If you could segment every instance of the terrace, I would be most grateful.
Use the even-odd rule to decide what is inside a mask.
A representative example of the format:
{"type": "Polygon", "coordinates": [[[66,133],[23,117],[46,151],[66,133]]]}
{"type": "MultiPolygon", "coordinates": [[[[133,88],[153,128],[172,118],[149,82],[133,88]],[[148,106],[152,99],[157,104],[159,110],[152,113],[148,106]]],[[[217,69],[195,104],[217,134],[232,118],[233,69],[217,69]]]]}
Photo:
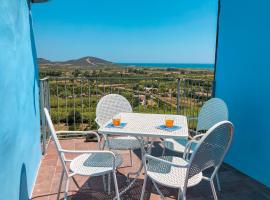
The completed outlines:
{"type": "MultiPolygon", "coordinates": [[[[223,191],[218,194],[220,200],[270,200],[270,189],[227,164],[223,164],[220,171],[220,177],[223,191]]],[[[49,142],[48,149],[46,154],[43,158],[31,200],[54,200],[56,199],[61,173],[62,167],[53,142],[49,142]]],[[[92,178],[84,177],[75,177],[81,188],[79,191],[73,182],[72,183],[69,190],[70,199],[74,200],[95,199],[99,200],[104,199],[108,200],[113,198],[115,194],[113,191],[110,196],[104,191],[101,177],[92,178]]],[[[117,175],[120,191],[127,185],[126,176],[128,172],[137,169],[140,162],[140,153],[137,151],[133,151],[134,165],[133,167],[129,167],[129,157],[128,152],[121,154],[126,162],[119,169],[117,175]]],[[[186,197],[190,200],[208,200],[213,199],[210,187],[207,182],[201,182],[198,186],[189,189],[186,197]]],[[[97,146],[92,142],[85,142],[85,139],[64,139],[60,141],[64,148],[76,150],[89,150],[94,148],[97,146]]],[[[133,200],[137,200],[140,198],[143,181],[143,176],[142,174],[134,186],[123,195],[121,199],[133,200]]],[[[159,200],[160,198],[157,192],[150,181],[146,191],[145,199],[154,200],[159,200]]],[[[164,187],[160,187],[163,193],[168,200],[178,199],[177,198],[178,191],[164,187]]],[[[157,142],[153,149],[153,155],[161,155],[162,149],[157,142]]],[[[175,155],[171,151],[167,154],[175,155]]],[[[63,197],[63,191],[61,194],[61,200],[63,197]]]]}
{"type": "MultiPolygon", "coordinates": [[[[117,79],[96,77],[87,79],[83,78],[57,78],[45,78],[40,81],[41,91],[40,95],[41,103],[41,107],[46,107],[50,109],[54,124],[56,129],[61,130],[95,130],[97,126],[94,120],[96,106],[99,99],[106,94],[117,93],[125,96],[131,102],[134,112],[151,113],[180,114],[192,118],[196,117],[203,103],[212,97],[213,81],[201,80],[172,79],[168,78],[160,79],[155,78],[139,79],[133,79],[125,78],[117,79]]],[[[56,198],[62,167],[54,143],[50,138],[50,134],[46,125],[44,113],[41,113],[41,139],[42,149],[44,154],[32,197],[33,200],[51,200],[56,198]]],[[[220,173],[220,177],[223,189],[218,195],[220,199],[224,199],[251,200],[256,199],[265,200],[270,199],[270,189],[257,181],[235,169],[229,165],[224,163],[221,168],[220,173]]],[[[70,199],[84,199],[88,198],[99,199],[112,199],[115,194],[113,191],[111,195],[104,191],[103,185],[100,178],[76,177],[81,189],[78,190],[74,183],[70,187],[69,194],[70,199]]],[[[89,150],[97,148],[93,138],[87,139],[79,134],[60,134],[61,142],[64,148],[75,150],[89,150]]],[[[140,150],[133,151],[134,165],[130,167],[128,151],[125,152],[121,151],[124,161],[122,165],[118,170],[117,177],[120,191],[127,186],[127,173],[137,169],[141,161],[140,150]]],[[[187,198],[193,200],[213,199],[211,191],[207,182],[202,182],[197,187],[189,189],[187,198]]],[[[143,173],[137,183],[123,195],[121,199],[139,199],[141,194],[143,179],[143,173]]],[[[154,200],[160,198],[153,185],[149,182],[145,199],[154,200]]],[[[171,199],[177,199],[178,191],[164,187],[160,187],[166,198],[171,199]]],[[[156,156],[160,156],[163,148],[158,141],[154,143],[152,154],[156,156]]],[[[189,128],[196,128],[196,120],[189,121],[189,128]]],[[[166,155],[182,156],[183,155],[170,151],[166,155]]],[[[61,198],[63,198],[63,192],[64,188],[62,188],[61,198]]]]}

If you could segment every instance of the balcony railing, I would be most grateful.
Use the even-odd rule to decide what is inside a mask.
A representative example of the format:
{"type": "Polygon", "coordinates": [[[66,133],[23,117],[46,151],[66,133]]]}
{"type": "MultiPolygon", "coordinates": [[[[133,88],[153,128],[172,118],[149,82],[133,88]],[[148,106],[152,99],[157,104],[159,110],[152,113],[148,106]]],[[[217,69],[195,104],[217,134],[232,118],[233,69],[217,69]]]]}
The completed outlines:
{"type": "MultiPolygon", "coordinates": [[[[98,128],[95,122],[95,112],[96,106],[100,98],[106,94],[115,93],[125,96],[130,102],[133,108],[134,112],[171,114],[180,114],[192,118],[196,117],[202,104],[212,96],[212,90],[213,82],[208,80],[164,78],[120,78],[106,77],[84,78],[70,78],[54,77],[40,80],[40,91],[41,107],[47,107],[50,111],[56,129],[67,130],[94,130],[98,128]]],[[[45,119],[41,110],[42,139],[43,151],[45,151],[49,134],[47,131],[45,119]]],[[[196,120],[189,120],[189,126],[191,129],[196,127],[196,120]]],[[[77,137],[81,135],[62,135],[60,137],[77,137]]]]}

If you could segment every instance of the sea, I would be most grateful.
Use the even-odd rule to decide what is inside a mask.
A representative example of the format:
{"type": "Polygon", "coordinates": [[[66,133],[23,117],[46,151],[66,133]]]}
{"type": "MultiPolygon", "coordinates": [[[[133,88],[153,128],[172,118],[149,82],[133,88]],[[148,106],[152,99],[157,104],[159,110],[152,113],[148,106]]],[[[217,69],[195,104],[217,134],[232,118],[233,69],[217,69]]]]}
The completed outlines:
{"type": "Polygon", "coordinates": [[[135,67],[150,68],[178,68],[195,69],[205,69],[213,71],[214,69],[214,64],[203,64],[181,63],[116,63],[125,66],[135,67]]]}

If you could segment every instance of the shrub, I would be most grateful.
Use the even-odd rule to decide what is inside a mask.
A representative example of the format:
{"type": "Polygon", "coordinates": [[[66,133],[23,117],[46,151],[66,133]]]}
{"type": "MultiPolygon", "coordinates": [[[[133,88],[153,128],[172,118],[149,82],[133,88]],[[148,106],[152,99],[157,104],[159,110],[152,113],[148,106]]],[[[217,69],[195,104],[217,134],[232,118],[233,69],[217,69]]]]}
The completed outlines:
{"type": "Polygon", "coordinates": [[[68,124],[69,126],[74,124],[77,123],[81,123],[82,117],[81,118],[81,114],[80,112],[76,110],[75,113],[75,118],[74,115],[74,111],[70,111],[68,115],[68,124]]]}

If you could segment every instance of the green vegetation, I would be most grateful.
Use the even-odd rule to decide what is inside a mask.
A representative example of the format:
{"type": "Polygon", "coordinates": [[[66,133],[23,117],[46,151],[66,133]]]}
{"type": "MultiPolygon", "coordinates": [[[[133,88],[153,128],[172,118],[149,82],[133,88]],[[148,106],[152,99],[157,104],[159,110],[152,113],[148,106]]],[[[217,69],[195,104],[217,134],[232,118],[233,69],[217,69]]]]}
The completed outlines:
{"type": "MultiPolygon", "coordinates": [[[[130,102],[133,108],[134,112],[159,113],[166,113],[175,114],[177,113],[192,117],[197,116],[198,111],[204,101],[211,97],[213,74],[211,71],[205,70],[179,69],[142,68],[111,66],[103,68],[97,66],[89,68],[85,67],[44,66],[40,65],[40,77],[49,76],[50,102],[51,113],[53,121],[56,125],[56,129],[77,130],[92,130],[97,128],[95,121],[95,110],[98,100],[104,95],[110,93],[118,93],[126,97],[130,102]],[[179,107],[177,110],[177,104],[179,107]]],[[[195,127],[197,121],[190,121],[190,127],[195,127]]]]}

